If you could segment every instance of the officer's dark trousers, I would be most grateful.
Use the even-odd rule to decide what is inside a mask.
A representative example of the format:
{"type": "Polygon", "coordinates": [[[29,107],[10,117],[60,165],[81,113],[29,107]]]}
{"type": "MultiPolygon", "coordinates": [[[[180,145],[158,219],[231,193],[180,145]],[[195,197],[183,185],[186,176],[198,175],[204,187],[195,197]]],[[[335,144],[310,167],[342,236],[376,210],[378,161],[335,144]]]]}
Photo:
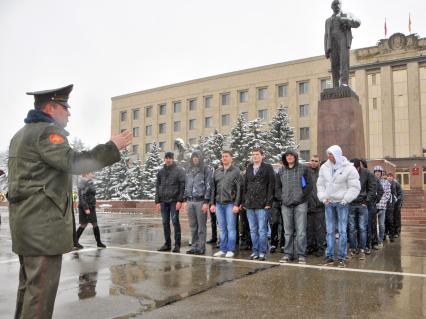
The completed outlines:
{"type": "Polygon", "coordinates": [[[19,255],[20,266],[19,281],[15,317],[15,319],[48,319],[52,317],[57,290],[58,289],[62,260],[62,255],[48,256],[25,256],[19,255]]]}

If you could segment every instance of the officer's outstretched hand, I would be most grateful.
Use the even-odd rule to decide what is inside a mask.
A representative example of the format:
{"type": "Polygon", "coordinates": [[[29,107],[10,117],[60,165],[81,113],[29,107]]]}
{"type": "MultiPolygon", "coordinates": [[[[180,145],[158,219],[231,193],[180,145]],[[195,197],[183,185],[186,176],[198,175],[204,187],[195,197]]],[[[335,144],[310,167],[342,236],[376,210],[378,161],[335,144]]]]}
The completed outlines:
{"type": "Polygon", "coordinates": [[[130,131],[127,130],[122,133],[114,136],[111,139],[111,141],[116,145],[119,150],[123,149],[129,145],[131,143],[133,135],[130,131]]]}

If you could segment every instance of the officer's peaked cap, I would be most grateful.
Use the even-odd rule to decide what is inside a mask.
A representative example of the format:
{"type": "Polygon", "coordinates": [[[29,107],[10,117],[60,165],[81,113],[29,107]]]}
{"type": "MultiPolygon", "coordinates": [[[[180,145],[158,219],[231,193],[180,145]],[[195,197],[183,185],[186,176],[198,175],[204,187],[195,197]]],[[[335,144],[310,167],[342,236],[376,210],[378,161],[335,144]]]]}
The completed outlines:
{"type": "Polygon", "coordinates": [[[70,108],[68,101],[69,95],[73,88],[73,84],[71,84],[64,87],[59,88],[55,89],[40,91],[32,92],[28,92],[25,94],[29,95],[33,95],[35,100],[36,105],[37,104],[52,101],[60,104],[68,108],[70,108]]]}

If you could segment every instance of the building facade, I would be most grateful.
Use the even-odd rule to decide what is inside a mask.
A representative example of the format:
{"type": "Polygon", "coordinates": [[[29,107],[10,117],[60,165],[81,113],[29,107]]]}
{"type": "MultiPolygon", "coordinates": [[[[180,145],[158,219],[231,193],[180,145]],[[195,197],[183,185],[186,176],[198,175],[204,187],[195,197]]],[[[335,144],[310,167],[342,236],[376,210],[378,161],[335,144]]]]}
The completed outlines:
{"type": "MultiPolygon", "coordinates": [[[[323,56],[310,58],[253,68],[170,85],[114,97],[112,101],[111,132],[115,134],[127,129],[132,130],[134,137],[131,150],[142,159],[153,141],[157,141],[162,150],[173,149],[174,139],[181,138],[191,144],[197,143],[199,137],[209,135],[216,128],[223,134],[229,134],[239,114],[242,113],[250,120],[258,117],[270,122],[278,107],[286,108],[300,144],[301,156],[306,159],[317,152],[317,109],[321,91],[331,86],[330,62],[323,56]]],[[[389,38],[380,40],[376,46],[351,50],[351,65],[350,86],[358,94],[363,113],[366,153],[369,159],[384,158],[401,159],[416,158],[422,161],[426,147],[426,39],[413,34],[407,36],[397,32],[389,38]]]]}

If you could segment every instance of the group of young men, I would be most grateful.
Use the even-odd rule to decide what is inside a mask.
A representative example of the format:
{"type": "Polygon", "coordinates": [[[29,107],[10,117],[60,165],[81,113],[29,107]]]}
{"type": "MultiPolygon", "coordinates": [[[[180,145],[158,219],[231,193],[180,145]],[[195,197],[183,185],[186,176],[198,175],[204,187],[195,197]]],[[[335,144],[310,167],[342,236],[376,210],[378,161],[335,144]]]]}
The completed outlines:
{"type": "Polygon", "coordinates": [[[286,263],[295,260],[300,264],[305,264],[307,255],[314,254],[325,258],[324,264],[334,264],[336,236],[338,238],[337,251],[338,267],[344,267],[349,255],[364,260],[372,249],[381,249],[388,235],[392,243],[401,231],[400,212],[403,196],[401,188],[390,172],[387,176],[382,167],[376,166],[370,173],[365,160],[356,158],[348,161],[337,144],[327,149],[327,160],[321,163],[318,156],[312,156],[308,165],[300,163],[296,149],[288,149],[281,157],[279,163],[273,165],[263,162],[264,151],[260,148],[251,149],[251,161],[246,162],[242,171],[233,163],[232,151],[223,150],[221,165],[213,171],[206,165],[200,152],[193,152],[186,169],[177,165],[172,152],[165,152],[164,165],[157,174],[155,203],[162,216],[165,244],[158,250],[180,252],[181,242],[181,230],[178,211],[186,208],[191,232],[191,249],[186,253],[200,255],[205,254],[208,214],[210,213],[212,224],[212,238],[207,243],[217,243],[216,222],[219,229],[219,249],[213,256],[233,258],[238,244],[240,249],[252,249],[250,260],[265,260],[268,253],[274,253],[279,247],[284,254],[279,262],[286,263]],[[170,219],[174,227],[174,246],[172,250],[170,219]]]}

